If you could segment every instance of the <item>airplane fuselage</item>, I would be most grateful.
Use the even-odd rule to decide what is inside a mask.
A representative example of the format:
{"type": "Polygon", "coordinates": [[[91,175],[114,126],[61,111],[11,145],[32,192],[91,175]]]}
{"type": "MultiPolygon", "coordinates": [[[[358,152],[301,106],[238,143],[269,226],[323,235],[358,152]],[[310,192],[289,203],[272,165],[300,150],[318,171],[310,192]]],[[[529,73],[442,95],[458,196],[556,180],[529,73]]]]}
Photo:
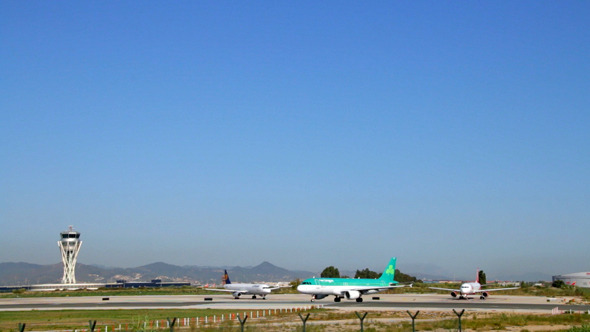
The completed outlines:
{"type": "MultiPolygon", "coordinates": [[[[342,295],[353,286],[355,290],[361,290],[365,288],[370,289],[381,287],[388,287],[395,284],[377,279],[359,279],[337,278],[312,278],[306,280],[296,288],[298,291],[305,294],[337,295],[342,295]]],[[[376,293],[377,291],[372,292],[368,291],[365,293],[376,293]]]]}
{"type": "Polygon", "coordinates": [[[271,288],[269,285],[261,284],[231,283],[233,284],[228,284],[224,285],[224,289],[234,291],[234,296],[237,297],[244,294],[249,295],[258,295],[265,296],[271,293],[271,288]]]}
{"type": "Polygon", "coordinates": [[[467,283],[463,283],[460,288],[460,295],[462,296],[471,295],[475,294],[481,290],[481,284],[477,282],[471,282],[467,283]]]}

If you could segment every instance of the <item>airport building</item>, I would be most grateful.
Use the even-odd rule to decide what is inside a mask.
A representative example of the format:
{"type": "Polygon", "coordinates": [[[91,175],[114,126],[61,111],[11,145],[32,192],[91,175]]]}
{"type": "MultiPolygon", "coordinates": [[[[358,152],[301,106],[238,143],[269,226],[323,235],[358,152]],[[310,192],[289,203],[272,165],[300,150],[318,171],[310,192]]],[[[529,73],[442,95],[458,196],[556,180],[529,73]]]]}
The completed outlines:
{"type": "Polygon", "coordinates": [[[78,290],[83,289],[92,290],[96,290],[100,288],[145,288],[174,287],[191,286],[190,282],[163,282],[159,279],[154,279],[149,282],[118,280],[114,283],[76,283],[75,270],[78,255],[82,242],[80,239],[80,233],[75,231],[71,225],[68,230],[60,233],[60,239],[57,243],[61,253],[63,268],[63,272],[62,283],[54,284],[44,284],[13,286],[0,286],[0,292],[11,292],[19,290],[40,291],[71,290],[78,290]]]}
{"type": "Polygon", "coordinates": [[[83,241],[80,240],[80,232],[74,231],[71,225],[68,230],[60,233],[60,239],[57,243],[61,253],[63,266],[63,271],[62,284],[76,284],[75,273],[75,268],[79,251],[83,241]]]}
{"type": "Polygon", "coordinates": [[[149,282],[133,281],[132,282],[124,280],[117,280],[116,283],[108,283],[104,286],[107,288],[147,288],[174,287],[191,286],[191,282],[164,282],[160,279],[153,279],[149,282]]]}
{"type": "Polygon", "coordinates": [[[97,290],[101,288],[150,288],[173,287],[191,286],[191,282],[163,282],[159,279],[154,279],[149,282],[137,282],[139,281],[128,282],[124,280],[118,280],[114,283],[88,283],[66,284],[61,283],[57,284],[41,284],[17,286],[0,286],[0,293],[5,292],[11,292],[19,290],[38,291],[74,290],[79,290],[83,289],[90,290],[97,290]]]}
{"type": "Polygon", "coordinates": [[[574,273],[554,276],[552,277],[553,281],[562,280],[565,284],[584,288],[590,288],[590,272],[580,272],[574,273]]]}

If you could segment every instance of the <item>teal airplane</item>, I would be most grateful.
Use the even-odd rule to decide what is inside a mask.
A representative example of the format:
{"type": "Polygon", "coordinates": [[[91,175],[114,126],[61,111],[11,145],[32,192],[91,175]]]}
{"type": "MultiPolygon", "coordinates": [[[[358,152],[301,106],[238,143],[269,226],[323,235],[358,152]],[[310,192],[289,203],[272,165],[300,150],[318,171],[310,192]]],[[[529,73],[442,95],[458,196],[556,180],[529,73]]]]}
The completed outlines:
{"type": "Polygon", "coordinates": [[[404,287],[407,285],[400,285],[394,279],[396,261],[396,257],[392,257],[380,278],[374,279],[330,278],[312,278],[304,280],[297,288],[299,292],[312,295],[312,301],[322,299],[330,295],[335,295],[334,301],[339,302],[343,297],[358,302],[363,302],[362,295],[377,293],[388,289],[400,287],[404,287]]]}

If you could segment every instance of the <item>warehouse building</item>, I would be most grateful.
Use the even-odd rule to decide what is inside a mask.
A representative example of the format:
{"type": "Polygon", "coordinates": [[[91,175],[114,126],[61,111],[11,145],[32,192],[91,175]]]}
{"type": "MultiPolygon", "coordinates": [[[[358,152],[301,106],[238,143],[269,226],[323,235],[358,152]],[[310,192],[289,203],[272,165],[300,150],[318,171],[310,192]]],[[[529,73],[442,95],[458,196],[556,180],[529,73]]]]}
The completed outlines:
{"type": "Polygon", "coordinates": [[[554,276],[552,277],[553,281],[562,280],[565,284],[584,288],[590,288],[590,272],[577,272],[579,273],[574,273],[554,276]]]}

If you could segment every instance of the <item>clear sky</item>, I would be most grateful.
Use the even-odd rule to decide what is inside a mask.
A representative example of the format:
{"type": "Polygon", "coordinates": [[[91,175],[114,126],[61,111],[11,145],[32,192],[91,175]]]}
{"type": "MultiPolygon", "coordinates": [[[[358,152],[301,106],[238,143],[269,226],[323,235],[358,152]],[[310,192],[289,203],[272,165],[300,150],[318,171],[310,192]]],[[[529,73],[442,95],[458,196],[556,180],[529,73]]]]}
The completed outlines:
{"type": "Polygon", "coordinates": [[[319,271],[330,264],[343,269],[369,268],[381,271],[391,256],[397,256],[399,269],[472,276],[479,266],[491,277],[532,271],[550,274],[590,271],[590,2],[584,1],[0,1],[0,262],[59,263],[58,234],[72,224],[82,235],[81,263],[129,267],[160,261],[180,265],[256,265],[265,260],[285,268],[319,271]]]}

